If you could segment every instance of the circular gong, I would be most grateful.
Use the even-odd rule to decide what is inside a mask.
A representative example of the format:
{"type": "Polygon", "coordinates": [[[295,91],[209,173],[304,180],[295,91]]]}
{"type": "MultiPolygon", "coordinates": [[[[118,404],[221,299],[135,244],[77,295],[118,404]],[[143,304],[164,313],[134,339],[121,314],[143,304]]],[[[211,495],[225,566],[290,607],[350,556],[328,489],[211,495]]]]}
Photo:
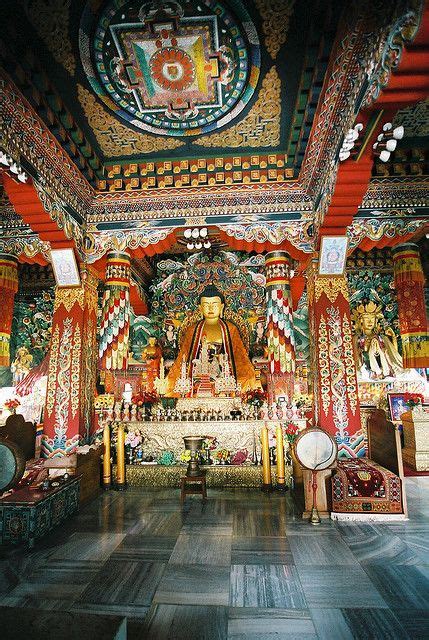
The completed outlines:
{"type": "Polygon", "coordinates": [[[20,481],[24,474],[26,462],[25,457],[20,447],[16,444],[8,440],[0,439],[0,493],[14,487],[20,481]]]}
{"type": "Polygon", "coordinates": [[[311,470],[321,470],[329,468],[333,463],[337,456],[338,449],[335,440],[326,432],[319,428],[309,428],[300,433],[295,443],[295,452],[298,460],[302,467],[311,470]]]}

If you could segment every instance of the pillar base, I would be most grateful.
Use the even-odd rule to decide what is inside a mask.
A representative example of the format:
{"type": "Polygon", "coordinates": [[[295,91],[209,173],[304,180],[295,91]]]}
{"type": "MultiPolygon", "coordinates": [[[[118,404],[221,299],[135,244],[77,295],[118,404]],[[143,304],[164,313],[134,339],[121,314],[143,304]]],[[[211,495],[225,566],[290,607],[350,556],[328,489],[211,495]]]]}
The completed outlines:
{"type": "Polygon", "coordinates": [[[126,491],[127,489],[128,488],[126,483],[122,483],[124,484],[115,484],[114,489],[114,490],[119,491],[126,491]]]}
{"type": "Polygon", "coordinates": [[[273,489],[271,482],[270,484],[262,484],[261,490],[267,493],[272,491],[273,489]]]}

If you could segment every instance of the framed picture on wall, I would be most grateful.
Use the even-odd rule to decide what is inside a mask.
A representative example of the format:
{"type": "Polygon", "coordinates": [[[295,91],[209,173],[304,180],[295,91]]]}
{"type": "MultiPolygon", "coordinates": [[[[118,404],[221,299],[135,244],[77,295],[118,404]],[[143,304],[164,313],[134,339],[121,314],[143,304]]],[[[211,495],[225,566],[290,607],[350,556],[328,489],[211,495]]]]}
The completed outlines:
{"type": "Polygon", "coordinates": [[[342,275],[345,269],[347,253],[348,239],[346,236],[323,236],[321,244],[319,266],[319,275],[342,275]]]}
{"type": "Polygon", "coordinates": [[[387,395],[391,420],[394,422],[401,422],[401,415],[410,409],[409,408],[406,403],[404,394],[398,393],[388,393],[387,395]]]}
{"type": "Polygon", "coordinates": [[[72,248],[66,248],[62,249],[51,249],[51,261],[55,279],[58,287],[71,287],[80,286],[80,278],[79,271],[74,252],[72,248]]]}

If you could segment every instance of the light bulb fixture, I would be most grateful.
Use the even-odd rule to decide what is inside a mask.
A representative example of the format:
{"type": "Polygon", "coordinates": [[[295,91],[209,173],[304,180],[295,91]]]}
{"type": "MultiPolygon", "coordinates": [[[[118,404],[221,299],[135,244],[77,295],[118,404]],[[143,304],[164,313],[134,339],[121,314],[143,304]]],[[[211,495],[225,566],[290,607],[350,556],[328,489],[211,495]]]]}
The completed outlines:
{"type": "Polygon", "coordinates": [[[393,128],[393,124],[390,122],[386,122],[382,128],[382,133],[378,135],[376,143],[373,145],[374,153],[379,157],[382,162],[388,162],[390,158],[391,153],[395,151],[398,141],[402,139],[404,135],[404,127],[401,125],[397,127],[393,128]]]}
{"type": "Polygon", "coordinates": [[[192,230],[190,228],[186,228],[184,232],[184,236],[187,240],[188,239],[190,238],[192,234],[192,230]]]}
{"type": "Polygon", "coordinates": [[[10,165],[9,164],[6,153],[2,151],[0,151],[0,163],[6,166],[10,165]]]}
{"type": "Polygon", "coordinates": [[[391,122],[386,122],[383,126],[383,131],[386,132],[392,129],[392,125],[393,126],[391,122]]]}
{"type": "Polygon", "coordinates": [[[201,238],[206,238],[208,234],[208,232],[207,228],[201,228],[199,232],[201,238]]]}
{"type": "Polygon", "coordinates": [[[197,250],[201,249],[203,245],[202,245],[201,241],[197,241],[195,244],[195,249],[197,249],[197,250]]]}
{"type": "Polygon", "coordinates": [[[190,242],[188,242],[187,245],[186,245],[189,250],[195,249],[194,248],[194,244],[190,242]]]}
{"type": "Polygon", "coordinates": [[[382,162],[386,162],[389,160],[391,153],[386,149],[385,149],[380,152],[379,157],[382,162]]]}
{"type": "Polygon", "coordinates": [[[192,238],[196,238],[195,239],[199,237],[199,232],[198,228],[194,228],[192,231],[192,238]]]}
{"type": "Polygon", "coordinates": [[[9,168],[12,173],[17,174],[20,172],[20,168],[15,161],[10,166],[9,168]]]}
{"type": "Polygon", "coordinates": [[[27,180],[27,174],[23,171],[21,171],[21,172],[17,174],[18,180],[23,183],[25,183],[27,180]]]}
{"type": "Polygon", "coordinates": [[[362,131],[363,127],[362,123],[356,123],[353,128],[348,129],[344,137],[341,148],[339,152],[338,158],[341,163],[346,160],[351,156],[351,151],[355,145],[361,131],[362,131]]]}
{"type": "Polygon", "coordinates": [[[207,249],[211,247],[211,245],[210,241],[206,240],[204,243],[204,248],[208,248],[207,249]]]}

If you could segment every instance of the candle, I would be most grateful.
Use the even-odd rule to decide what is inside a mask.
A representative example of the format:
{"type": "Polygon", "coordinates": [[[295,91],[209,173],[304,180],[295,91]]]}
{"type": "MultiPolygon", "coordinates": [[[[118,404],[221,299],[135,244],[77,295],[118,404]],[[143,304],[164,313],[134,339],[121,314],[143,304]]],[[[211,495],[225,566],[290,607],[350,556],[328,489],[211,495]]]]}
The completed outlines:
{"type": "Polygon", "coordinates": [[[271,472],[269,450],[269,440],[268,429],[266,425],[262,429],[261,437],[262,459],[263,471],[263,483],[262,490],[271,490],[271,472]]]}
{"type": "Polygon", "coordinates": [[[120,423],[118,426],[117,439],[117,466],[116,483],[117,489],[121,490],[125,489],[126,482],[125,477],[125,440],[124,425],[120,423]]]}
{"type": "Polygon", "coordinates": [[[284,450],[283,433],[282,428],[279,424],[276,429],[276,450],[277,472],[277,485],[280,490],[285,489],[285,473],[284,450]]]}
{"type": "Polygon", "coordinates": [[[111,456],[110,433],[110,428],[108,423],[106,421],[103,431],[104,454],[103,457],[103,488],[107,490],[111,488],[111,456]]]}

